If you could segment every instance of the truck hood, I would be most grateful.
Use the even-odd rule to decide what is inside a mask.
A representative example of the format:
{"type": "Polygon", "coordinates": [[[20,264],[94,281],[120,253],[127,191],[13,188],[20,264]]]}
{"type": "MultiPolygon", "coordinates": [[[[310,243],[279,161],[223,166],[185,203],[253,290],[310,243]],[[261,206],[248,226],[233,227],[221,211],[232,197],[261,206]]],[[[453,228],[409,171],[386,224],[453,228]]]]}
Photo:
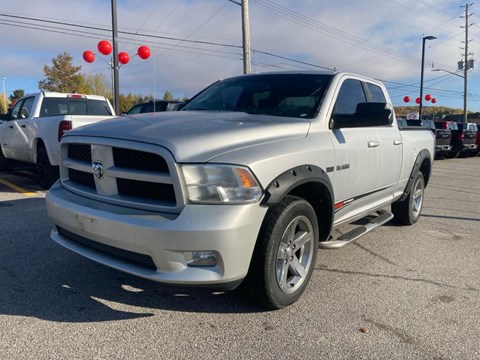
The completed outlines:
{"type": "Polygon", "coordinates": [[[306,119],[282,117],[263,115],[255,115],[239,112],[184,111],[153,113],[125,116],[107,120],[91,125],[75,129],[66,133],[65,136],[87,136],[128,140],[159,145],[167,148],[178,162],[205,162],[223,153],[245,147],[292,138],[306,137],[311,123],[306,119]]]}

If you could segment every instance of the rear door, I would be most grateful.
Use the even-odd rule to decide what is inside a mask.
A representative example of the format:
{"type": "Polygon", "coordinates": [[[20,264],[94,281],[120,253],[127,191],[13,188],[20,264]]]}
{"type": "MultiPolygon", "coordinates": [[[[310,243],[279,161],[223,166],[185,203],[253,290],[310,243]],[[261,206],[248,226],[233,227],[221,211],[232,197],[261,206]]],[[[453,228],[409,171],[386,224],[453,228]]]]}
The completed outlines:
{"type": "MultiPolygon", "coordinates": [[[[380,203],[385,196],[385,187],[396,177],[399,170],[394,168],[400,168],[402,164],[394,165],[388,160],[390,155],[392,161],[396,161],[400,157],[401,147],[394,148],[393,143],[394,138],[391,127],[387,133],[379,127],[348,127],[330,130],[330,135],[335,151],[335,167],[327,170],[333,179],[335,196],[336,222],[341,222],[380,203]],[[386,142],[391,142],[391,146],[386,146],[386,142]],[[385,151],[386,155],[381,153],[385,151]]],[[[331,116],[334,122],[336,117],[347,118],[355,114],[358,103],[367,102],[368,91],[365,84],[358,79],[346,78],[341,83],[331,116]]]]}
{"type": "MultiPolygon", "coordinates": [[[[378,169],[381,173],[378,174],[376,187],[380,192],[381,197],[393,197],[395,186],[399,180],[402,166],[403,148],[403,141],[401,133],[397,126],[380,126],[376,128],[379,140],[379,158],[378,169]]],[[[366,87],[368,99],[369,102],[374,102],[389,103],[382,88],[378,85],[373,83],[367,82],[366,87]]]]}

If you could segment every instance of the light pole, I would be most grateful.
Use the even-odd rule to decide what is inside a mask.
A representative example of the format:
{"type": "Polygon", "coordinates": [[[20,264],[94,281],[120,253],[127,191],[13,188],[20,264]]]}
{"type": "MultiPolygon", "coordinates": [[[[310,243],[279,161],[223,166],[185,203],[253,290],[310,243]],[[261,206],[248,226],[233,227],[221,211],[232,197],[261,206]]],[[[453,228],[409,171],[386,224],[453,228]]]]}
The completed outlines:
{"type": "Polygon", "coordinates": [[[6,78],[4,75],[2,78],[3,87],[4,107],[6,113],[7,111],[6,101],[6,97],[5,82],[6,78]]]}
{"type": "Polygon", "coordinates": [[[426,40],[431,40],[438,39],[434,36],[425,36],[423,37],[422,46],[422,56],[421,73],[420,88],[420,92],[419,113],[419,119],[421,122],[422,118],[422,114],[423,94],[423,86],[424,70],[425,50],[425,44],[426,40]]]}

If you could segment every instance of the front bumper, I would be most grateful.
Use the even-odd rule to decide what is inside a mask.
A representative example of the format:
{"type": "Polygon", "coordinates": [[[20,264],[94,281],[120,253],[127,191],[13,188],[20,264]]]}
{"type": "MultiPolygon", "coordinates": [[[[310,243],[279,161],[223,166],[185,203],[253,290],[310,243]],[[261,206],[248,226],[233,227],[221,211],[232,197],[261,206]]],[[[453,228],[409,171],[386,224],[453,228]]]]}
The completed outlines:
{"type": "Polygon", "coordinates": [[[206,286],[229,288],[237,284],[246,276],[257,237],[267,209],[258,204],[238,205],[186,205],[180,213],[175,215],[141,210],[94,201],[72,193],[66,190],[57,182],[46,195],[47,211],[52,225],[51,238],[59,244],[83,256],[113,268],[154,281],[174,284],[206,286]],[[186,254],[193,251],[214,251],[218,265],[210,267],[192,267],[187,264],[186,254]],[[154,266],[144,266],[150,261],[154,266]]]}
{"type": "Polygon", "coordinates": [[[436,151],[449,151],[453,148],[449,145],[436,145],[436,151]]]}

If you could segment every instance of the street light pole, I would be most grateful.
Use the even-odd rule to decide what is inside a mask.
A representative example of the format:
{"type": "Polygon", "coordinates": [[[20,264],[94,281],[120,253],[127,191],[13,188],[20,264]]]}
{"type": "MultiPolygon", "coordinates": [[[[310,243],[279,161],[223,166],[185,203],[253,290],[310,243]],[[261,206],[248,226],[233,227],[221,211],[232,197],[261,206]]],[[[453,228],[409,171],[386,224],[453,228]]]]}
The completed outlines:
{"type": "Polygon", "coordinates": [[[420,92],[419,113],[419,118],[420,122],[422,119],[422,115],[423,95],[423,87],[424,71],[425,51],[425,44],[426,40],[431,40],[438,39],[434,36],[425,36],[423,37],[422,46],[421,74],[420,87],[420,92]]]}

